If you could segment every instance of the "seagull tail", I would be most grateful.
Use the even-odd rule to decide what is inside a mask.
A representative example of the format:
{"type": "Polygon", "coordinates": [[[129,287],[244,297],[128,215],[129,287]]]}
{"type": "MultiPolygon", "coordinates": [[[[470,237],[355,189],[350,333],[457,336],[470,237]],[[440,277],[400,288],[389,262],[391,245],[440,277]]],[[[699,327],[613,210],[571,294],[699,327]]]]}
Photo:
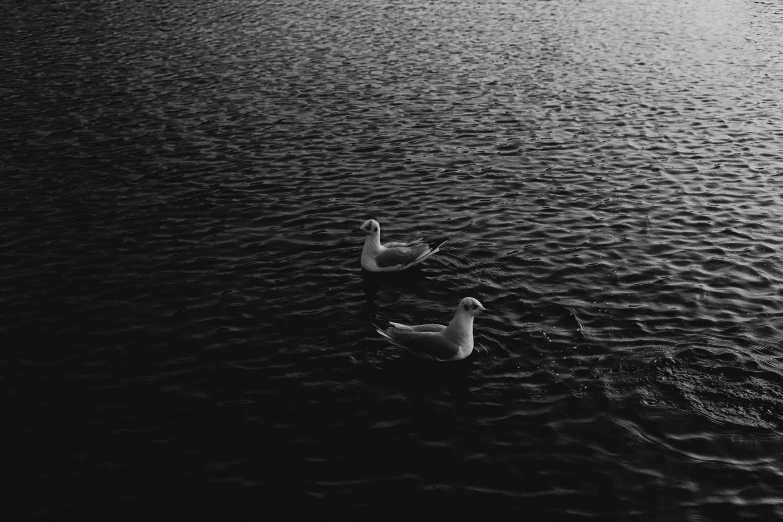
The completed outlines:
{"type": "Polygon", "coordinates": [[[375,328],[378,334],[380,335],[392,344],[398,347],[407,349],[405,346],[401,344],[395,339],[386,332],[388,328],[396,326],[396,323],[385,320],[378,318],[373,318],[368,320],[375,328]]]}
{"type": "Polygon", "coordinates": [[[440,237],[428,239],[427,243],[433,251],[438,250],[440,246],[447,242],[452,236],[443,236],[445,237],[440,237]]]}
{"type": "Polygon", "coordinates": [[[385,330],[393,325],[390,321],[376,317],[368,317],[368,322],[378,330],[383,333],[381,334],[386,336],[385,330]]]}
{"type": "Polygon", "coordinates": [[[451,236],[447,236],[428,240],[427,243],[430,249],[410,263],[406,268],[416,265],[427,259],[438,252],[440,247],[451,238],[451,236]]]}

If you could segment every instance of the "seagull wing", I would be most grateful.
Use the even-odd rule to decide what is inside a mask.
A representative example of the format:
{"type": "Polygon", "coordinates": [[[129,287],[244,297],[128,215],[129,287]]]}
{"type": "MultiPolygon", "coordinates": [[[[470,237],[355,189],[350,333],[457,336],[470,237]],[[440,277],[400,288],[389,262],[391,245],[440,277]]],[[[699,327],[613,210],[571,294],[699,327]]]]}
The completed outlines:
{"type": "Polygon", "coordinates": [[[412,326],[404,325],[399,323],[389,322],[390,325],[396,328],[401,329],[405,329],[413,331],[422,332],[440,332],[444,331],[447,327],[443,325],[434,324],[418,325],[412,326]]]}
{"type": "Polygon", "coordinates": [[[442,332],[422,331],[392,327],[386,330],[387,337],[394,341],[395,344],[404,348],[416,355],[441,360],[451,359],[459,353],[459,346],[444,336],[442,332]]]}
{"type": "Polygon", "coordinates": [[[404,247],[411,246],[422,243],[423,242],[423,238],[419,238],[417,239],[412,241],[406,242],[393,242],[387,243],[383,246],[385,246],[388,248],[397,247],[404,247]]]}
{"type": "Polygon", "coordinates": [[[421,256],[427,254],[430,249],[426,244],[418,244],[408,247],[395,247],[387,248],[376,257],[375,261],[378,267],[382,268],[386,268],[403,265],[404,266],[414,262],[421,256]]]}

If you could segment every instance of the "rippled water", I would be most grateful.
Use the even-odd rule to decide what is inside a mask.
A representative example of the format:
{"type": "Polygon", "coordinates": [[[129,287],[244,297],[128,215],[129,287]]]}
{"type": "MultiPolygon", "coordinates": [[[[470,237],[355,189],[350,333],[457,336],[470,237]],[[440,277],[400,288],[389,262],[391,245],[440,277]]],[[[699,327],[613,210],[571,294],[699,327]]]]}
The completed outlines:
{"type": "Polygon", "coordinates": [[[782,170],[783,8],[776,2],[741,0],[430,1],[320,0],[155,2],[151,1],[5,2],[2,30],[0,229],[1,463],[12,482],[0,513],[15,518],[292,519],[332,516],[410,520],[494,518],[510,513],[540,519],[770,520],[783,517],[783,355],[782,170]],[[474,296],[497,314],[474,323],[478,350],[459,364],[429,364],[383,342],[366,320],[374,314],[403,322],[447,322],[463,296],[474,296]],[[385,240],[447,233],[453,239],[418,271],[378,280],[362,277],[358,260],[363,238],[350,233],[370,215],[381,221],[385,240]]]}

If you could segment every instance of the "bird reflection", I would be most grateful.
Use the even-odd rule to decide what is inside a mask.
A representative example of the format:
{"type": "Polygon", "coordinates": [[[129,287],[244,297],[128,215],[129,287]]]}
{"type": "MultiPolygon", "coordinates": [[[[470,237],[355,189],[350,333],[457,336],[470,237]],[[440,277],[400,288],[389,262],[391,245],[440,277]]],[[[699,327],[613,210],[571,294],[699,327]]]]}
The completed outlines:
{"type": "Polygon", "coordinates": [[[448,364],[443,364],[436,361],[414,357],[400,356],[386,360],[377,367],[378,372],[372,377],[372,381],[381,386],[387,386],[395,390],[404,389],[417,394],[435,392],[440,395],[446,390],[455,397],[462,396],[468,392],[471,383],[471,379],[480,363],[476,358],[468,358],[448,364]]]}
{"type": "Polygon", "coordinates": [[[362,269],[361,274],[362,281],[361,285],[366,297],[366,306],[370,307],[374,304],[376,296],[378,292],[384,284],[393,284],[397,285],[407,282],[413,282],[418,283],[426,280],[428,273],[417,265],[411,268],[400,272],[390,272],[384,273],[372,272],[362,269]]]}

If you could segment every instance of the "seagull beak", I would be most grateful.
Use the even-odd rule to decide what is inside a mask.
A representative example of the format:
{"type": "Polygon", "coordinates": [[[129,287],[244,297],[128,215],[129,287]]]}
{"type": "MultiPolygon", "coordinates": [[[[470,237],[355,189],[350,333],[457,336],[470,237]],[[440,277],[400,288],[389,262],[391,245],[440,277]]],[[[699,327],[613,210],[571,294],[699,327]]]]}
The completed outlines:
{"type": "Polygon", "coordinates": [[[494,316],[497,315],[492,312],[484,308],[484,309],[480,310],[482,311],[482,313],[494,316]]]}

